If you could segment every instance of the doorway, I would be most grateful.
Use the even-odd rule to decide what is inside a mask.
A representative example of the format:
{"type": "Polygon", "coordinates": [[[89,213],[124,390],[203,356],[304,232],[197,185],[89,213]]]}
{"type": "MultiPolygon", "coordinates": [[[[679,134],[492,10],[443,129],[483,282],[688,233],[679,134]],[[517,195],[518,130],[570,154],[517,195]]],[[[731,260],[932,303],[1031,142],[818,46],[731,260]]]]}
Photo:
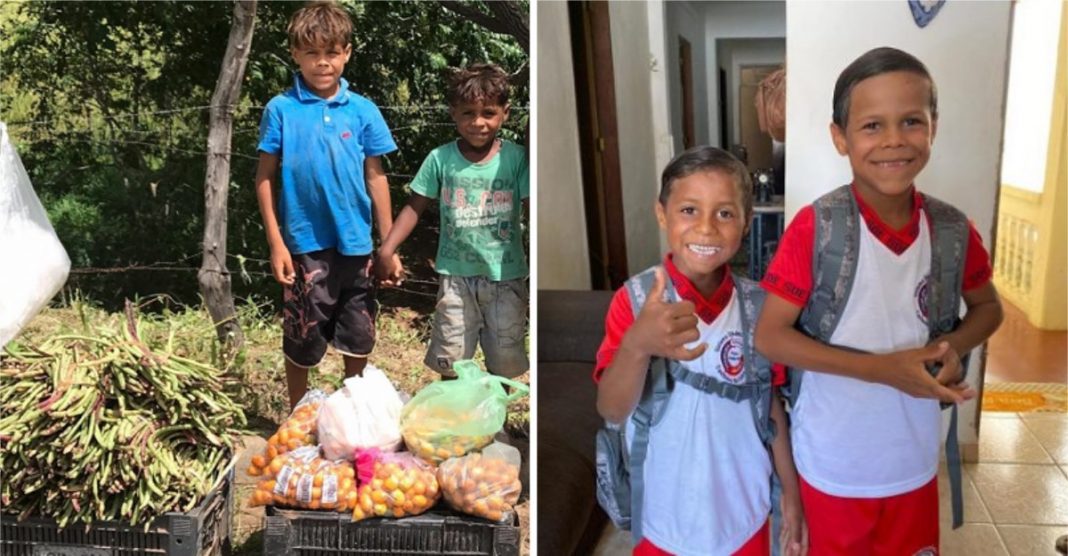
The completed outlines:
{"type": "Polygon", "coordinates": [[[679,58],[682,99],[682,115],[683,147],[686,151],[696,144],[694,118],[694,101],[692,59],[692,50],[690,42],[679,36],[679,58]]]}
{"type": "Polygon", "coordinates": [[[578,113],[579,138],[581,154],[584,198],[590,259],[592,289],[617,289],[629,277],[626,253],[615,94],[608,6],[606,2],[569,2],[570,28],[578,113]]]}

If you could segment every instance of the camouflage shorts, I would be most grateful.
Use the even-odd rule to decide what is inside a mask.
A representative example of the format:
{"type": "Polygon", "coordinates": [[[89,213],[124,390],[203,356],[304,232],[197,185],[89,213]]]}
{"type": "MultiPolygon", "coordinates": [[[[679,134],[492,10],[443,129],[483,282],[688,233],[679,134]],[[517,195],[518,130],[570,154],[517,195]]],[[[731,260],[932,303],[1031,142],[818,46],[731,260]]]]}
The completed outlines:
{"type": "Polygon", "coordinates": [[[484,277],[465,277],[441,275],[430,345],[425,360],[427,366],[445,376],[455,376],[451,366],[456,360],[472,359],[479,344],[485,354],[487,370],[493,374],[509,378],[520,375],[529,368],[525,344],[528,302],[526,279],[496,282],[484,277]]]}

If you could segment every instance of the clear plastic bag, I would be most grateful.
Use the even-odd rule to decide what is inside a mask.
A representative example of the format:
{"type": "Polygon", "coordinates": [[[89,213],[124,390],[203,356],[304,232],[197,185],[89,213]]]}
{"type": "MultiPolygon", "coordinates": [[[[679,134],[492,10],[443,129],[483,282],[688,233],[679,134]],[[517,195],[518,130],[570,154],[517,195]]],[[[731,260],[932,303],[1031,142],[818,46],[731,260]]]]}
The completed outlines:
{"type": "Polygon", "coordinates": [[[250,507],[271,504],[295,508],[335,510],[343,513],[356,506],[358,498],[355,479],[355,470],[351,462],[344,460],[333,461],[321,458],[318,446],[302,446],[277,457],[272,461],[279,463],[279,472],[272,477],[259,482],[249,501],[250,507]]]}
{"type": "Polygon", "coordinates": [[[368,364],[361,375],[345,379],[343,387],[327,398],[319,413],[317,428],[319,441],[325,457],[329,459],[353,459],[356,450],[375,448],[384,451],[395,451],[401,447],[400,416],[404,404],[394,386],[381,370],[368,364]]]}
{"type": "Polygon", "coordinates": [[[8,270],[0,275],[0,347],[8,343],[49,301],[64,286],[70,269],[70,260],[48,219],[47,214],[35,193],[26,171],[8,136],[5,124],[0,123],[0,239],[0,259],[7,264],[8,270]]]}
{"type": "Polygon", "coordinates": [[[453,365],[458,379],[434,382],[422,389],[404,407],[401,417],[401,431],[408,449],[413,453],[436,464],[452,457],[459,457],[488,445],[504,425],[508,402],[530,392],[527,385],[501,377],[487,374],[474,361],[458,361],[453,365]],[[511,394],[505,393],[502,383],[514,388],[511,394]]]}
{"type": "Polygon", "coordinates": [[[281,470],[282,460],[275,461],[281,455],[305,446],[318,446],[318,441],[315,435],[319,412],[327,396],[322,390],[311,390],[306,393],[294,408],[290,416],[268,440],[267,445],[263,453],[252,457],[247,473],[251,476],[269,478],[273,477],[281,470]]]}
{"type": "Polygon", "coordinates": [[[500,443],[493,443],[480,453],[472,453],[462,457],[447,460],[439,466],[437,476],[443,497],[450,506],[459,511],[494,521],[501,521],[517,504],[522,488],[520,478],[520,453],[516,448],[500,443]]]}
{"type": "Polygon", "coordinates": [[[421,514],[431,508],[441,497],[434,467],[408,452],[387,453],[372,449],[359,452],[356,458],[357,477],[359,486],[357,504],[352,508],[354,521],[375,517],[393,517],[397,518],[421,514]]]}

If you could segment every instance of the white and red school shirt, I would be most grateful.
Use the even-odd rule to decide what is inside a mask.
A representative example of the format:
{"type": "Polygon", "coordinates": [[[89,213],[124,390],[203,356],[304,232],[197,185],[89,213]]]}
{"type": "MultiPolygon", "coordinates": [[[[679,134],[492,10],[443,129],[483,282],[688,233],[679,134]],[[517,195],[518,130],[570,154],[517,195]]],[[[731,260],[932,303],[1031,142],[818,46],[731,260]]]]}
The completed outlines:
{"type": "MultiPolygon", "coordinates": [[[[759,437],[748,401],[737,403],[677,383],[661,421],[650,429],[648,449],[644,467],[642,530],[644,537],[658,548],[679,555],[729,555],[744,545],[766,523],[770,509],[770,478],[772,466],[768,451],[759,437]]],[[[727,382],[739,382],[745,378],[741,370],[743,346],[739,303],[730,273],[725,271],[723,280],[710,297],[705,298],[675,266],[669,255],[664,265],[677,293],[676,301],[683,298],[694,303],[699,317],[698,329],[702,337],[688,347],[707,341],[707,351],[697,360],[682,363],[689,371],[710,375],[727,382]]],[[[606,334],[598,353],[594,380],[599,381],[602,373],[612,362],[623,336],[635,319],[625,287],[615,293],[606,318],[606,334]]],[[[628,444],[634,440],[628,433],[628,444]]]]}
{"type": "MultiPolygon", "coordinates": [[[[820,491],[840,497],[887,497],[911,491],[929,482],[936,474],[942,433],[939,401],[915,398],[888,386],[820,372],[807,372],[804,378],[799,398],[792,413],[791,437],[795,462],[801,476],[820,491]]],[[[931,247],[928,216],[922,209],[919,194],[913,191],[913,215],[903,230],[893,230],[853,190],[865,227],[861,225],[857,269],[851,293],[830,343],[882,354],[927,345],[927,281],[930,267],[931,247]]],[[[768,291],[804,308],[813,286],[812,252],[815,238],[814,208],[807,206],[798,213],[785,232],[761,285],[768,291]]],[[[989,257],[975,228],[970,224],[963,282],[964,291],[985,285],[992,278],[989,257]]]]}

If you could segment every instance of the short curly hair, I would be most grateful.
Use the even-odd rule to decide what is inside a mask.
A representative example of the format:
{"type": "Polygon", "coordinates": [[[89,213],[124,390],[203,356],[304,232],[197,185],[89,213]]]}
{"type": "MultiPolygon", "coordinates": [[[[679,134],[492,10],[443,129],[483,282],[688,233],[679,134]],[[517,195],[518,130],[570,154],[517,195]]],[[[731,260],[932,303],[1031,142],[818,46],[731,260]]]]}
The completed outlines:
{"type": "Polygon", "coordinates": [[[478,63],[456,71],[450,76],[447,93],[447,101],[449,105],[454,107],[462,103],[480,102],[506,106],[509,100],[510,92],[509,76],[501,67],[495,64],[478,63]]]}
{"type": "Polygon", "coordinates": [[[308,3],[293,13],[289,21],[287,30],[290,49],[311,46],[321,46],[346,45],[350,44],[353,31],[353,25],[348,13],[334,1],[315,1],[308,3]]]}

